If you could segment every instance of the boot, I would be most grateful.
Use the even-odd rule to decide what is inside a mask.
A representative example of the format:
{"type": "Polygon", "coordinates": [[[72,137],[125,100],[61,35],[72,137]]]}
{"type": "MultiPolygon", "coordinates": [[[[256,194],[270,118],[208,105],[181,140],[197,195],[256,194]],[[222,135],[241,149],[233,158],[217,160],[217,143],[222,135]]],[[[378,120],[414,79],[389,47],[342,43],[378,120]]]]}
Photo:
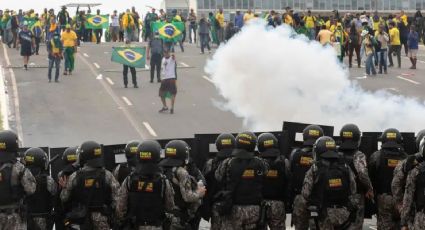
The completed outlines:
{"type": "Polygon", "coordinates": [[[412,64],[412,66],[408,69],[414,69],[415,68],[414,65],[414,59],[413,58],[409,58],[412,64]]]}
{"type": "Polygon", "coordinates": [[[413,61],[413,69],[416,69],[417,58],[414,58],[413,61]]]}

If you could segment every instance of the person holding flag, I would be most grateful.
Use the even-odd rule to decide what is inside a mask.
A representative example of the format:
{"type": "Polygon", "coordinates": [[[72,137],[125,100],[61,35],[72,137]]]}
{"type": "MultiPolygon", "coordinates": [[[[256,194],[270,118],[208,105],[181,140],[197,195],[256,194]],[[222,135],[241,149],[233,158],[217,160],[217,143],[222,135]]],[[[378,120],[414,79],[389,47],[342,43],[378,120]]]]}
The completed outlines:
{"type": "Polygon", "coordinates": [[[75,56],[74,55],[77,51],[77,40],[78,38],[76,34],[72,29],[71,31],[71,27],[68,23],[65,27],[66,30],[61,34],[61,40],[63,44],[64,49],[65,67],[64,71],[64,75],[72,75],[72,72],[74,69],[75,56]]]}
{"type": "Polygon", "coordinates": [[[16,44],[16,48],[18,49],[19,48],[19,44],[21,45],[21,49],[20,53],[23,58],[24,62],[24,69],[28,71],[28,64],[30,56],[33,54],[34,44],[34,37],[32,33],[28,28],[28,24],[25,20],[22,27],[22,29],[18,34],[18,38],[16,44]]]}
{"type": "Polygon", "coordinates": [[[37,16],[35,19],[35,22],[32,27],[31,30],[34,36],[35,42],[35,54],[38,55],[39,55],[39,49],[42,36],[43,31],[42,28],[42,23],[37,16]]]}
{"type": "Polygon", "coordinates": [[[60,64],[62,58],[63,60],[63,46],[61,41],[60,34],[56,32],[51,39],[47,43],[48,61],[49,59],[48,72],[48,78],[49,84],[51,81],[51,75],[54,65],[56,69],[55,74],[55,82],[59,82],[60,64]]]}
{"type": "MultiPolygon", "coordinates": [[[[96,43],[99,44],[100,44],[102,35],[103,35],[103,28],[97,28],[93,30],[94,33],[96,37],[96,43]]],[[[100,16],[100,11],[99,9],[96,11],[96,15],[100,17],[101,15],[100,16]]]]}
{"type": "Polygon", "coordinates": [[[135,29],[135,24],[134,19],[130,11],[130,9],[127,9],[125,14],[122,17],[122,25],[124,32],[124,38],[125,40],[132,39],[133,37],[133,33],[135,29]]]}
{"type": "MultiPolygon", "coordinates": [[[[132,81],[134,88],[138,88],[137,80],[136,71],[135,67],[130,66],[125,64],[123,64],[123,75],[124,87],[127,88],[128,88],[128,72],[129,68],[132,76],[132,81]]],[[[126,40],[126,46],[131,47],[131,37],[128,37],[126,40]]]]}

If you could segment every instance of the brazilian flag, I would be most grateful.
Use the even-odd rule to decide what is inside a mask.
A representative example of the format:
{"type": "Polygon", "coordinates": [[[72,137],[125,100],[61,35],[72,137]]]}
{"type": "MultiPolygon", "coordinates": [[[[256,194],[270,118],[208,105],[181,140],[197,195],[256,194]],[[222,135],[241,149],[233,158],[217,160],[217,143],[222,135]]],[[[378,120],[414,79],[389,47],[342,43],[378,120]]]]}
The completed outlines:
{"type": "Polygon", "coordinates": [[[153,23],[152,30],[155,31],[153,32],[158,31],[161,38],[162,39],[167,42],[176,42],[181,40],[183,35],[183,32],[185,28],[185,26],[183,22],[171,22],[173,23],[162,22],[158,21],[158,22],[153,23]]]}
{"type": "Polygon", "coordinates": [[[87,29],[105,29],[109,27],[109,15],[87,15],[87,19],[85,25],[87,29]]]}
{"type": "Polygon", "coordinates": [[[111,56],[111,61],[132,67],[141,68],[145,68],[145,55],[146,51],[145,47],[113,47],[112,58],[111,56]]]}
{"type": "Polygon", "coordinates": [[[36,22],[37,21],[33,18],[24,18],[24,21],[27,23],[29,31],[30,29],[31,31],[33,27],[36,22]]]}

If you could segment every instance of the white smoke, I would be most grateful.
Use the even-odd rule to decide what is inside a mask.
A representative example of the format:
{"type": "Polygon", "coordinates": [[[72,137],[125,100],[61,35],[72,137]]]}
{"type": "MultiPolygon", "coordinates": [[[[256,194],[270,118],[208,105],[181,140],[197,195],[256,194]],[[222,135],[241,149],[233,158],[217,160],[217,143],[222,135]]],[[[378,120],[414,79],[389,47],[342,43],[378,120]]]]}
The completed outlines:
{"type": "Polygon", "coordinates": [[[336,126],[337,130],[347,123],[356,123],[362,131],[381,131],[387,128],[393,127],[403,131],[416,131],[425,128],[425,104],[416,99],[393,95],[384,91],[370,92],[363,89],[354,82],[349,80],[349,74],[338,63],[334,50],[330,48],[323,48],[318,42],[308,42],[306,38],[294,35],[291,28],[285,26],[270,30],[265,28],[263,23],[256,22],[246,27],[226,44],[219,48],[205,68],[220,93],[226,100],[220,107],[231,111],[236,115],[243,118],[245,125],[256,131],[279,130],[283,121],[289,121],[330,125],[336,126]]]}

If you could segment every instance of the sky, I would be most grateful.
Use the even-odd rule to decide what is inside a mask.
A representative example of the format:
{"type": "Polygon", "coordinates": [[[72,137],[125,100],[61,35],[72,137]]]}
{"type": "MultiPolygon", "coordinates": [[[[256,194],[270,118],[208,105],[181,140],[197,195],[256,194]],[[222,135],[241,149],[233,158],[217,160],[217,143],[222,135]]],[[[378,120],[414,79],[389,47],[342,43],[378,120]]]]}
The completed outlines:
{"type": "MultiPolygon", "coordinates": [[[[151,6],[155,8],[159,8],[161,4],[162,0],[0,0],[0,9],[12,9],[16,10],[21,9],[26,10],[33,9],[37,12],[41,12],[45,8],[53,8],[57,12],[60,8],[60,6],[65,4],[72,3],[101,3],[102,5],[93,9],[99,9],[105,13],[111,13],[116,8],[118,12],[125,11],[125,9],[135,6],[137,11],[142,14],[144,14],[150,9],[146,6],[151,6]]],[[[76,8],[68,10],[71,12],[76,8]]]]}

